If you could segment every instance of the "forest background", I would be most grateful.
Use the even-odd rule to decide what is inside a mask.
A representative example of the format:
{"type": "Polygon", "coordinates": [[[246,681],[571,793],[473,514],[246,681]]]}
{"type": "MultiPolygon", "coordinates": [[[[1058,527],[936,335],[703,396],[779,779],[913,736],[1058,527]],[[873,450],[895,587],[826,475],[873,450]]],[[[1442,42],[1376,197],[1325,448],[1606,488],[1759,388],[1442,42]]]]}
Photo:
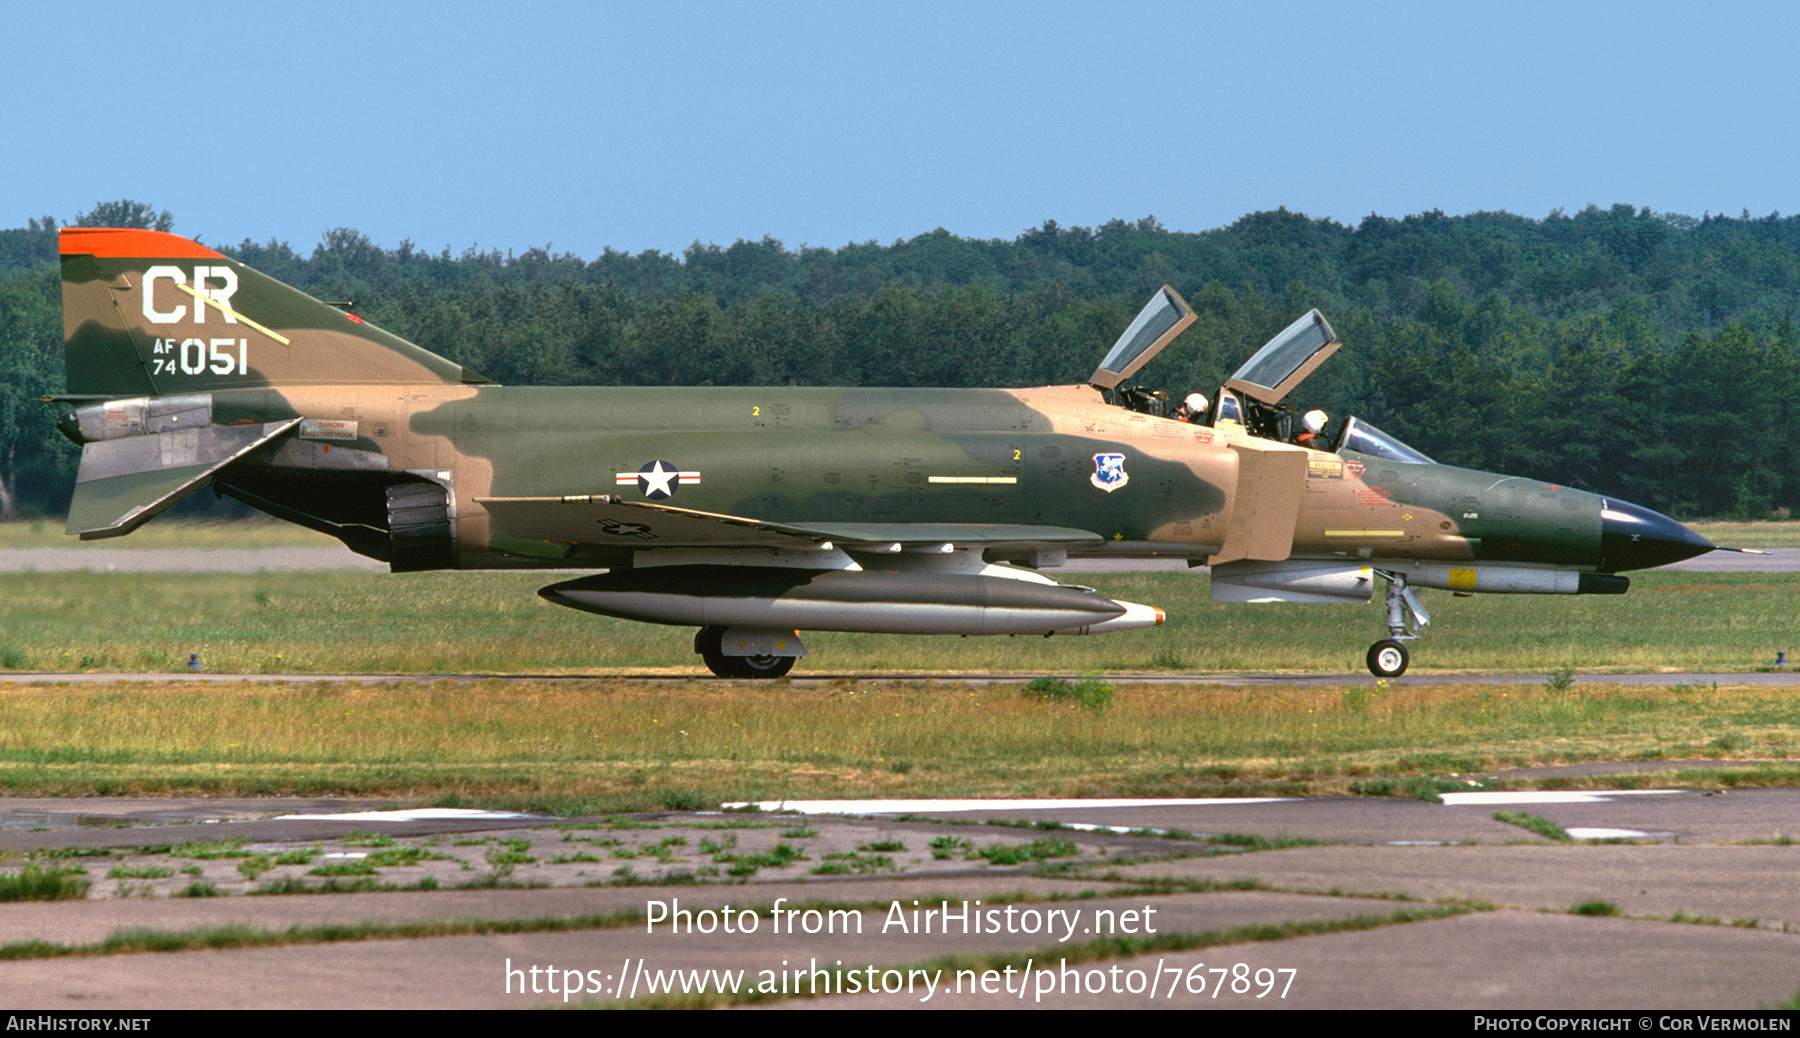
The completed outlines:
{"type": "MultiPolygon", "coordinates": [[[[1310,307],[1323,310],[1346,345],[1289,403],[1362,417],[1444,463],[1526,476],[1632,499],[1679,517],[1786,518],[1800,502],[1795,310],[1800,303],[1800,217],[1682,216],[1622,204],[1533,219],[1501,212],[1368,217],[1353,227],[1278,208],[1199,234],[1167,230],[1152,217],[1085,228],[1046,223],[1010,241],[963,239],[941,228],[905,241],[791,249],[771,237],[724,246],[696,243],[681,254],[606,252],[591,260],[542,248],[426,253],[407,242],[385,249],[348,227],[327,231],[308,256],[279,241],[211,247],[506,385],[821,385],[985,387],[1080,383],[1155,288],[1168,282],[1187,297],[1200,321],[1137,378],[1178,398],[1196,389],[1210,396],[1253,350],[1310,307]]],[[[40,399],[64,390],[56,217],[0,231],[0,516],[57,515],[65,511],[80,450],[54,430],[59,408],[40,399]]],[[[129,200],[99,204],[72,223],[178,230],[170,213],[129,200]]]]}

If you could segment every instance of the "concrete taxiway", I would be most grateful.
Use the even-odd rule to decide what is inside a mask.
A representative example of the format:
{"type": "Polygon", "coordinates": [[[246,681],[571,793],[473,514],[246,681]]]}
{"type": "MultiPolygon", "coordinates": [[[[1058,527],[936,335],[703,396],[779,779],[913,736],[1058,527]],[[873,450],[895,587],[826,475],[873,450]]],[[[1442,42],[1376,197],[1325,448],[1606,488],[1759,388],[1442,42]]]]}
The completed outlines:
{"type": "Polygon", "coordinates": [[[95,955],[0,962],[0,985],[20,1008],[133,1009],[167,1007],[487,1008],[669,1000],[662,990],[733,983],[771,989],[780,1007],[1742,1009],[1782,1005],[1800,990],[1800,848],[1800,790],[1449,794],[1444,803],[1382,798],[1088,802],[799,803],[800,813],[669,814],[592,820],[369,813],[382,805],[340,801],[0,801],[0,850],[77,849],[94,889],[85,901],[0,904],[0,942],[89,946],[95,955]],[[179,931],[295,933],[280,946],[131,954],[106,953],[95,944],[122,930],[179,931]],[[344,865],[361,861],[367,885],[434,888],[245,897],[253,889],[356,885],[344,865]],[[1555,841],[1493,817],[1497,811],[1525,812],[1602,840],[1555,841]],[[325,940],[327,928],[364,925],[366,940],[325,940]],[[199,881],[221,896],[170,897],[199,881]],[[1042,860],[1010,863],[1000,845],[1042,860]]]}

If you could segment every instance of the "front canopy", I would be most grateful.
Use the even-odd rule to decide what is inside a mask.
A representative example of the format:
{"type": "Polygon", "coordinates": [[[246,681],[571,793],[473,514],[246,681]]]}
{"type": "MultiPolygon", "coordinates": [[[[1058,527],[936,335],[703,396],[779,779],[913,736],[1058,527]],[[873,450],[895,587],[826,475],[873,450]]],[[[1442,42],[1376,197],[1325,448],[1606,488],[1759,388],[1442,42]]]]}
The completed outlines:
{"type": "Polygon", "coordinates": [[[1090,378],[1090,385],[1102,390],[1112,390],[1134,374],[1152,359],[1170,342],[1197,319],[1182,297],[1170,286],[1164,285],[1146,305],[1106,355],[1090,378]]]}

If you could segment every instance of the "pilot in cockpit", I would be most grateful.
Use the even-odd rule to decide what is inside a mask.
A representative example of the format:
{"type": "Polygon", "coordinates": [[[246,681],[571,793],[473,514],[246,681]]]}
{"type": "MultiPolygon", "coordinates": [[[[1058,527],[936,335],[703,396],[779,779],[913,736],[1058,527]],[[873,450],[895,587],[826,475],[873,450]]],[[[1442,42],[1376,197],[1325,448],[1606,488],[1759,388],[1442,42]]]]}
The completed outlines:
{"type": "Polygon", "coordinates": [[[1177,408],[1171,413],[1170,417],[1193,424],[1204,424],[1208,403],[1207,398],[1202,394],[1195,392],[1189,394],[1177,408]]]}
{"type": "Polygon", "coordinates": [[[1328,415],[1321,410],[1314,409],[1307,412],[1302,416],[1302,431],[1295,439],[1295,443],[1300,446],[1318,450],[1327,450],[1327,443],[1322,434],[1328,420],[1328,415]]]}

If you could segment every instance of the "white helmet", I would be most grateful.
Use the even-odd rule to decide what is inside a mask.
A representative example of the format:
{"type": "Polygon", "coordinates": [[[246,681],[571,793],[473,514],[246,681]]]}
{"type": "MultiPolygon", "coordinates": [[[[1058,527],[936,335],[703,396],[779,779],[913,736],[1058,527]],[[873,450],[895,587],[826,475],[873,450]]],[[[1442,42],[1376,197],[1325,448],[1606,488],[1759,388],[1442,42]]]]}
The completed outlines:
{"type": "Polygon", "coordinates": [[[1319,434],[1326,424],[1328,417],[1324,411],[1314,409],[1305,413],[1302,418],[1302,423],[1306,431],[1315,435],[1319,434]]]}
{"type": "Polygon", "coordinates": [[[1204,413],[1208,407],[1207,397],[1197,392],[1189,394],[1185,399],[1184,403],[1190,413],[1195,414],[1204,413]]]}

